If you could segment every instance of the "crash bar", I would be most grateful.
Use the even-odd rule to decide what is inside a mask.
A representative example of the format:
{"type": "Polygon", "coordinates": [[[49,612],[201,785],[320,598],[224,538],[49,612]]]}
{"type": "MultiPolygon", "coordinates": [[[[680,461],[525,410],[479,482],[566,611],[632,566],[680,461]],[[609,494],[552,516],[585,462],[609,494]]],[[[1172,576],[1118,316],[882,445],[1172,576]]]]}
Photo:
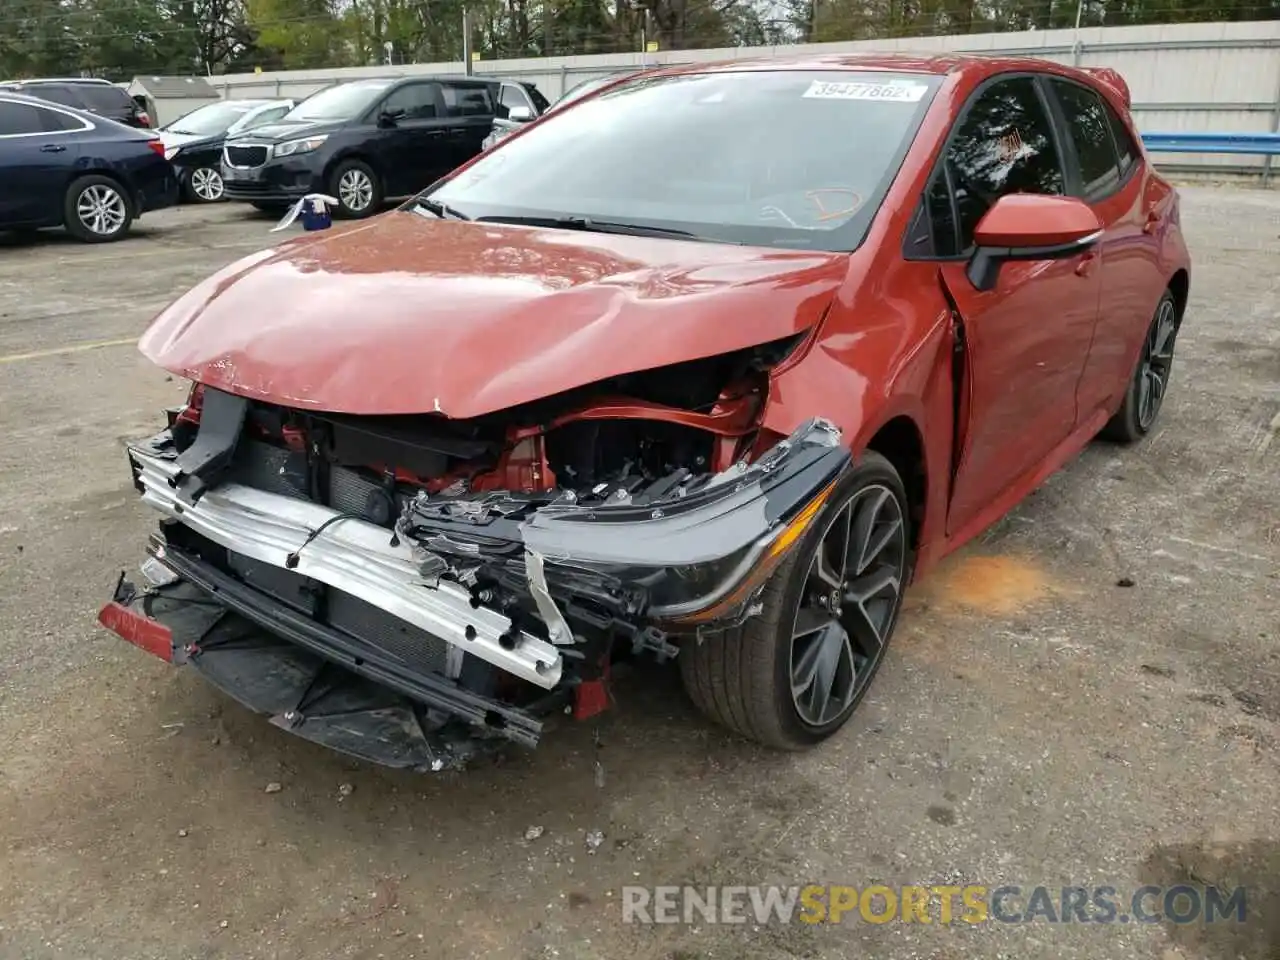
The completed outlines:
{"type": "Polygon", "coordinates": [[[1253,155],[1280,156],[1280,133],[1236,133],[1173,132],[1169,133],[1144,133],[1141,138],[1147,150],[1153,152],[1243,154],[1253,155]]]}

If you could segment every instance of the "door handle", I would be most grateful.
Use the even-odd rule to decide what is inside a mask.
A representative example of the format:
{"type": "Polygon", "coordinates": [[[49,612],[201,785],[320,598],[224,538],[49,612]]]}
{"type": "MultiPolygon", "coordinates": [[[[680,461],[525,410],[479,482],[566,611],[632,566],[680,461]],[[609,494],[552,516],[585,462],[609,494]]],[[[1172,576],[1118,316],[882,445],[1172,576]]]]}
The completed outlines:
{"type": "Polygon", "coordinates": [[[66,147],[59,144],[46,144],[40,147],[40,152],[51,153],[56,153],[65,151],[66,147]]]}
{"type": "Polygon", "coordinates": [[[1082,277],[1087,277],[1092,273],[1098,259],[1096,253],[1089,252],[1082,255],[1074,270],[1076,275],[1082,277]]]}
{"type": "Polygon", "coordinates": [[[1148,212],[1144,223],[1143,230],[1144,234],[1153,234],[1158,227],[1162,219],[1161,214],[1153,208],[1148,212]]]}

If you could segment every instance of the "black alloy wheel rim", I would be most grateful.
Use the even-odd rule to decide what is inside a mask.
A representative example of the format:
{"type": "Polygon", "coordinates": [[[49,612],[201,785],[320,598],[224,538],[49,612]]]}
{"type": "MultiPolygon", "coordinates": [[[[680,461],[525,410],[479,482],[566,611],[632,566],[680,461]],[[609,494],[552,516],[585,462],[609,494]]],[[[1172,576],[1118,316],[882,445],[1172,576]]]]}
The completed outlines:
{"type": "Polygon", "coordinates": [[[1175,306],[1168,298],[1162,302],[1144,344],[1142,357],[1139,368],[1138,401],[1138,425],[1144,432],[1152,425],[1159,411],[1166,392],[1172,365],[1176,324],[1175,306]]]}
{"type": "Polygon", "coordinates": [[[857,491],[831,518],[810,560],[792,627],[789,668],[792,702],[801,721],[810,728],[822,728],[839,719],[862,694],[878,666],[897,615],[907,556],[907,541],[902,506],[897,496],[886,486],[874,483],[857,491]]]}

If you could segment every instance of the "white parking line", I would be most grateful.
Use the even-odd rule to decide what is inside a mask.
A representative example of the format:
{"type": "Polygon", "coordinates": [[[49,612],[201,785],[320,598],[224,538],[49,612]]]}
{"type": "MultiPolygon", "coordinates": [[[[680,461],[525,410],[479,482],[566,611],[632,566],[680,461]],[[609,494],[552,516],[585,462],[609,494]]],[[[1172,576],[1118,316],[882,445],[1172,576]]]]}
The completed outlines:
{"type": "Polygon", "coordinates": [[[45,358],[64,354],[84,352],[116,346],[133,345],[137,343],[137,336],[128,338],[98,341],[68,345],[37,351],[4,355],[0,355],[0,364],[4,364],[45,358]]]}

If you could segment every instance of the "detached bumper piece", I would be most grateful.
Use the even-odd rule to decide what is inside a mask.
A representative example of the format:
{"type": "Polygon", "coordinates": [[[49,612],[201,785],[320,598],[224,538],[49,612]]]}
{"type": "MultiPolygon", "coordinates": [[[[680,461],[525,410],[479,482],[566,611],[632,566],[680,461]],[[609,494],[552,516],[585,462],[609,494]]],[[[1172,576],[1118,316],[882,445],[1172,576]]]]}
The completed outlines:
{"type": "MultiPolygon", "coordinates": [[[[272,724],[308,740],[360,759],[396,768],[435,772],[463,766],[467,761],[510,740],[533,747],[542,729],[539,721],[523,712],[458,689],[442,680],[430,685],[405,684],[376,663],[359,672],[339,666],[333,655],[349,644],[296,621],[297,615],[254,600],[252,618],[237,612],[247,598],[239,591],[229,595],[209,588],[229,585],[217,575],[169,552],[164,563],[194,576],[192,580],[177,580],[142,593],[122,577],[113,600],[103,608],[98,621],[124,639],[174,664],[185,664],[248,709],[267,716],[272,724]],[[477,737],[476,731],[490,730],[493,736],[477,737]]],[[[352,650],[352,663],[364,660],[352,650]]]]}

